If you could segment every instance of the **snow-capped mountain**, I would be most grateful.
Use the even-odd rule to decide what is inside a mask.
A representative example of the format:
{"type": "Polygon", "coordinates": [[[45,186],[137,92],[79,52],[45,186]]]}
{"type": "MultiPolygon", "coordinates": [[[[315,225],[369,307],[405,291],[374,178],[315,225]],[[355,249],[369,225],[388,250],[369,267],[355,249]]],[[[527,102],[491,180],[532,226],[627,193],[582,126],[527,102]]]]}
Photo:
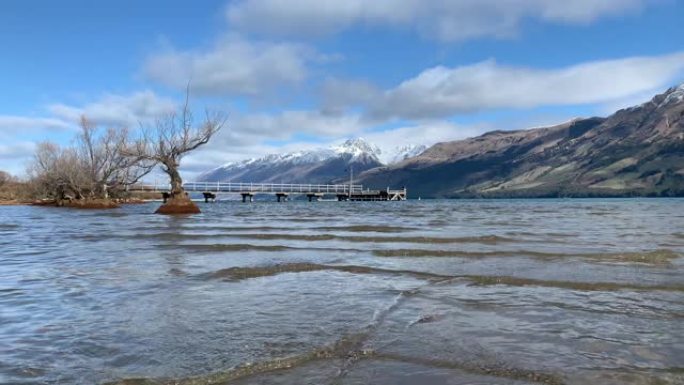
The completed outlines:
{"type": "Polygon", "coordinates": [[[428,147],[426,145],[408,144],[409,145],[400,146],[396,148],[392,151],[386,153],[384,157],[382,157],[383,162],[387,165],[392,165],[401,162],[405,160],[419,155],[425,151],[428,147]]]}
{"type": "Polygon", "coordinates": [[[348,140],[340,145],[325,148],[281,154],[272,154],[259,158],[229,163],[200,175],[197,180],[211,182],[221,181],[265,183],[326,183],[346,176],[351,165],[356,174],[383,165],[380,159],[382,152],[378,147],[369,143],[362,138],[348,140]]]}

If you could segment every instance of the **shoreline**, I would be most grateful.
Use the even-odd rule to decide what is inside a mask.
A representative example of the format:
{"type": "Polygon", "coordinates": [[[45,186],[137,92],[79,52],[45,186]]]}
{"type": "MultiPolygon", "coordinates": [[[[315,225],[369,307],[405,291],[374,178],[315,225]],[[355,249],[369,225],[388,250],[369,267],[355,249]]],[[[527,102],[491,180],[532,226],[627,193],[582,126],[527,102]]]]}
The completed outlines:
{"type": "MultiPolygon", "coordinates": [[[[22,200],[0,200],[0,206],[37,206],[56,207],[79,208],[89,208],[87,207],[80,207],[77,205],[72,205],[58,206],[54,201],[46,200],[20,201],[22,200]]],[[[138,199],[122,202],[111,201],[113,203],[119,205],[142,204],[154,202],[158,200],[149,200],[138,199]]]]}

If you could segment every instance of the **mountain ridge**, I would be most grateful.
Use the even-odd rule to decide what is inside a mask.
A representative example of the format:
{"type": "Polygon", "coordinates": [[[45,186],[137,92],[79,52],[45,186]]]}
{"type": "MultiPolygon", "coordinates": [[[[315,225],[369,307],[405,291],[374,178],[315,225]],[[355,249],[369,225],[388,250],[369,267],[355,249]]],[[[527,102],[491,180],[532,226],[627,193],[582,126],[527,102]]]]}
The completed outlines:
{"type": "Polygon", "coordinates": [[[575,196],[684,196],[684,84],[671,88],[640,105],[620,110],[606,118],[598,117],[579,119],[553,126],[518,131],[493,131],[477,137],[456,141],[437,143],[418,156],[395,165],[369,170],[359,176],[359,180],[366,185],[406,185],[413,196],[434,197],[536,197],[575,196]]]}
{"type": "Polygon", "coordinates": [[[408,145],[396,148],[390,153],[385,153],[377,146],[361,138],[352,138],[338,145],[304,151],[298,151],[281,154],[270,154],[263,157],[228,163],[203,173],[198,176],[197,180],[201,182],[217,182],[222,181],[268,183],[327,183],[340,178],[346,178],[351,167],[356,173],[402,160],[420,153],[428,147],[419,145],[408,145]]]}

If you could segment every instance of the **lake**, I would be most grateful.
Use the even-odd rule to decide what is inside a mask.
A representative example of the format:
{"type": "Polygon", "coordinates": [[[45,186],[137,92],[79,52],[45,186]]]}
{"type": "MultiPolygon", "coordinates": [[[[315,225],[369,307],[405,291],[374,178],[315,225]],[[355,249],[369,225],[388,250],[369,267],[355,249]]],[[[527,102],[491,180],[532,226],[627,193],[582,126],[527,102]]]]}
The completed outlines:
{"type": "Polygon", "coordinates": [[[200,204],[204,214],[188,217],[167,217],[152,214],[158,203],[128,206],[112,211],[86,211],[28,206],[0,207],[0,384],[9,384],[495,384],[684,384],[684,199],[558,200],[452,200],[389,202],[224,202],[200,204]]]}

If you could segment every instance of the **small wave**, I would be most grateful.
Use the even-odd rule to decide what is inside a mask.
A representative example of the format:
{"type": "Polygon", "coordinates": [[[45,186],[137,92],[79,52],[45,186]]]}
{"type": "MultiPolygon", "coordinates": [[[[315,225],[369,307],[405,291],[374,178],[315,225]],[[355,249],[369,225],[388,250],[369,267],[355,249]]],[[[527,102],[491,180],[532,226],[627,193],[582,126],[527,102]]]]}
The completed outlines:
{"type": "Polygon", "coordinates": [[[463,237],[450,238],[442,237],[427,237],[423,236],[403,237],[381,236],[372,237],[366,236],[348,236],[328,234],[305,235],[276,233],[278,234],[232,234],[227,237],[231,237],[265,240],[291,240],[314,241],[321,241],[338,240],[347,242],[362,243],[404,243],[437,244],[472,243],[488,244],[511,243],[518,242],[513,239],[493,235],[489,236],[463,237]]]}
{"type": "Polygon", "coordinates": [[[338,232],[336,231],[355,232],[360,232],[395,233],[407,232],[417,230],[416,228],[399,226],[373,225],[351,225],[349,226],[319,227],[310,228],[310,230],[327,231],[338,232]]]}
{"type": "Polygon", "coordinates": [[[664,249],[649,251],[628,252],[614,253],[551,253],[527,250],[509,250],[478,252],[443,250],[413,249],[393,249],[389,250],[373,250],[374,255],[380,257],[444,257],[467,258],[512,257],[528,257],[547,260],[577,258],[599,263],[629,263],[661,266],[670,264],[674,260],[682,256],[678,253],[669,249],[664,249]]]}
{"type": "Polygon", "coordinates": [[[156,245],[157,248],[164,249],[178,250],[180,249],[188,251],[201,252],[227,252],[250,251],[258,251],[273,252],[293,250],[308,250],[306,249],[275,245],[263,245],[241,244],[163,244],[161,245],[156,245]]]}
{"type": "Polygon", "coordinates": [[[510,256],[535,256],[544,257],[552,254],[549,254],[523,250],[517,251],[496,251],[478,252],[451,250],[410,249],[390,249],[386,250],[372,250],[373,255],[380,257],[444,257],[467,258],[507,257],[510,256]]]}
{"type": "Polygon", "coordinates": [[[225,371],[202,376],[179,379],[158,379],[138,378],[126,379],[105,384],[106,385],[217,385],[226,384],[241,379],[272,372],[296,368],[315,361],[338,359],[358,359],[373,355],[373,351],[358,349],[358,346],[368,338],[365,333],[347,335],[330,346],[323,347],[304,354],[253,363],[248,362],[225,371]]]}
{"type": "Polygon", "coordinates": [[[526,278],[507,276],[472,276],[462,277],[468,279],[474,285],[484,286],[497,285],[515,286],[522,287],[527,286],[544,287],[565,289],[581,291],[616,291],[623,290],[646,291],[684,291],[684,285],[680,284],[675,284],[669,285],[665,284],[657,285],[643,285],[627,282],[581,282],[575,281],[545,280],[526,278]]]}
{"type": "Polygon", "coordinates": [[[549,385],[561,385],[565,384],[562,377],[549,373],[527,369],[514,367],[505,363],[487,363],[467,361],[447,360],[420,357],[408,356],[390,353],[375,353],[372,358],[413,364],[430,367],[458,370],[475,374],[518,380],[549,385]]]}
{"type": "Polygon", "coordinates": [[[221,279],[229,281],[236,281],[254,278],[272,276],[285,273],[300,273],[322,271],[337,271],[355,274],[401,275],[438,282],[447,282],[453,280],[463,280],[472,285],[481,286],[501,285],[521,287],[531,286],[556,288],[583,291],[613,291],[624,290],[647,291],[684,291],[684,285],[680,284],[643,285],[629,282],[590,282],[534,279],[530,278],[507,276],[463,275],[447,275],[416,271],[387,269],[354,265],[328,265],[303,262],[250,267],[233,267],[195,276],[201,279],[221,279]]]}
{"type": "Polygon", "coordinates": [[[423,279],[439,279],[450,278],[440,275],[413,271],[385,269],[354,265],[327,265],[302,262],[300,263],[292,263],[247,267],[233,267],[198,275],[198,278],[207,279],[221,279],[229,281],[236,281],[253,278],[272,276],[285,273],[299,273],[321,271],[337,271],[355,274],[389,274],[408,275],[423,279]]]}
{"type": "MultiPolygon", "coordinates": [[[[252,363],[245,363],[224,371],[201,376],[177,379],[148,379],[144,378],[128,379],[115,382],[111,382],[105,385],[212,385],[227,384],[238,380],[251,378],[259,375],[297,368],[316,361],[337,360],[345,360],[347,368],[352,363],[362,360],[374,360],[391,361],[419,365],[427,367],[458,370],[468,373],[549,385],[561,385],[565,384],[561,376],[550,373],[515,367],[501,362],[484,362],[457,360],[446,360],[380,352],[364,347],[370,335],[370,330],[364,330],[360,332],[347,335],[330,345],[319,348],[303,354],[252,363]]],[[[344,373],[337,373],[339,377],[344,373]]]]}

